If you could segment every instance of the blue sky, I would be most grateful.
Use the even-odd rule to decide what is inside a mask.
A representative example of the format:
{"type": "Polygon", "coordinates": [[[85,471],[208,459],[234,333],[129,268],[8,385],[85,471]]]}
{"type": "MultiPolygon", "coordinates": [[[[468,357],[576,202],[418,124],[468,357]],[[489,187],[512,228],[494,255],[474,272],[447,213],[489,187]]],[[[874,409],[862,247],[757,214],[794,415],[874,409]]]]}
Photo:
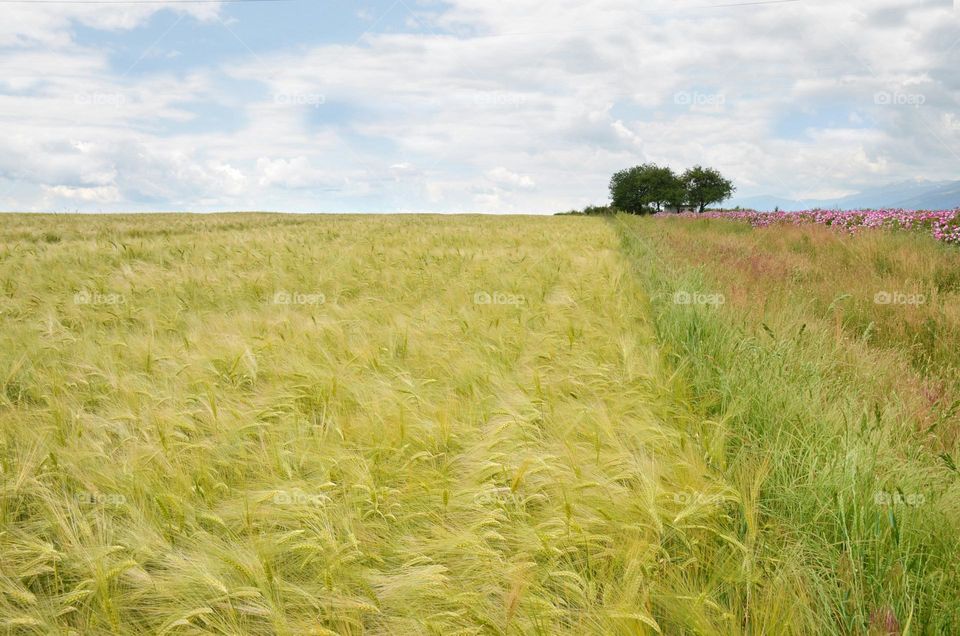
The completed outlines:
{"type": "Polygon", "coordinates": [[[608,175],[622,167],[651,160],[675,167],[710,164],[733,178],[742,196],[765,194],[794,198],[826,198],[902,180],[958,178],[960,163],[960,18],[948,0],[832,2],[813,0],[729,7],[729,2],[634,0],[483,1],[479,0],[359,2],[292,0],[288,2],[5,5],[0,37],[0,209],[68,211],[178,210],[413,211],[551,212],[605,201],[608,175]]]}

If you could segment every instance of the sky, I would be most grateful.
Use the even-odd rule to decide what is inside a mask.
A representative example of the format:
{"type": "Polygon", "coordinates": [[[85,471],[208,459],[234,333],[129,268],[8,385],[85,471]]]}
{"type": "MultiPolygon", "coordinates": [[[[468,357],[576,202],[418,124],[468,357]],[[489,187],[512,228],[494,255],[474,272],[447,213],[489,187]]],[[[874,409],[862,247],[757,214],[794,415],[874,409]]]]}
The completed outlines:
{"type": "Polygon", "coordinates": [[[771,195],[797,199],[838,197],[894,181],[960,179],[960,0],[940,0],[803,0],[739,4],[731,0],[384,0],[349,2],[343,0],[66,2],[1,0],[0,10],[0,210],[69,212],[266,210],[317,212],[434,212],[549,213],[607,202],[609,175],[622,168],[651,161],[679,170],[699,164],[715,167],[735,182],[739,196],[771,195]]]}

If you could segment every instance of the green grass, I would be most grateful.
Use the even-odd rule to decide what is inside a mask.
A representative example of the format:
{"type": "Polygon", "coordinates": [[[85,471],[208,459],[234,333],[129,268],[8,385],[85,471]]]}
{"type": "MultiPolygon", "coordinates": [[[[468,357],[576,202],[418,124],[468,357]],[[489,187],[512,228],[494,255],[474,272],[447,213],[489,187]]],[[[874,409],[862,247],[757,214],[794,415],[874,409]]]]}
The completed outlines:
{"type": "Polygon", "coordinates": [[[960,575],[955,565],[960,560],[957,419],[952,403],[960,357],[956,344],[958,289],[937,289],[937,281],[958,266],[958,252],[925,237],[879,232],[844,238],[815,227],[751,230],[738,223],[620,218],[616,222],[643,285],[653,299],[658,339],[682,372],[701,414],[725,422],[728,443],[719,469],[769,461],[770,469],[759,495],[763,541],[778,541],[805,555],[803,574],[811,608],[826,621],[815,631],[847,633],[956,633],[960,628],[960,575]],[[926,293],[923,305],[875,305],[873,296],[881,290],[926,293]],[[722,306],[675,304],[675,292],[722,295],[722,306]],[[933,326],[945,335],[918,348],[916,322],[933,326]],[[882,255],[885,268],[875,267],[882,255]]]}
{"type": "MultiPolygon", "coordinates": [[[[953,253],[929,242],[906,243],[890,254],[887,235],[827,245],[817,234],[782,250],[771,236],[732,225],[627,218],[244,216],[6,216],[0,234],[0,627],[10,634],[431,634],[862,633],[891,624],[908,633],[951,633],[960,628],[957,536],[956,427],[946,397],[953,394],[957,353],[933,337],[918,352],[912,329],[861,331],[857,311],[822,306],[843,285],[811,270],[773,282],[787,251],[813,268],[867,262],[892,285],[907,277],[939,289],[922,317],[946,334],[954,325],[953,253]],[[722,307],[675,305],[676,291],[725,293],[722,307]],[[757,259],[749,277],[729,265],[740,249],[757,259]],[[881,502],[876,495],[902,492],[913,505],[881,502]],[[771,292],[770,301],[736,287],[747,282],[771,292]]],[[[877,324],[896,325],[898,306],[877,324]]]]}

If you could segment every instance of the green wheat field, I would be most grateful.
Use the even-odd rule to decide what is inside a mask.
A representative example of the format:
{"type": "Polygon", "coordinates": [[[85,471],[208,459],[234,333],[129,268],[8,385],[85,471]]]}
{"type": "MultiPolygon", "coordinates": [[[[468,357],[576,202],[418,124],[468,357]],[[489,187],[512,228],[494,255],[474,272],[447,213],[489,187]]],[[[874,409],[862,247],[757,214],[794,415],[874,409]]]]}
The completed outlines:
{"type": "Polygon", "coordinates": [[[718,634],[957,634],[960,624],[960,250],[920,234],[878,231],[849,237],[818,226],[756,228],[730,221],[631,217],[325,216],[237,214],[93,216],[5,215],[0,226],[0,628],[4,634],[718,634]]]}

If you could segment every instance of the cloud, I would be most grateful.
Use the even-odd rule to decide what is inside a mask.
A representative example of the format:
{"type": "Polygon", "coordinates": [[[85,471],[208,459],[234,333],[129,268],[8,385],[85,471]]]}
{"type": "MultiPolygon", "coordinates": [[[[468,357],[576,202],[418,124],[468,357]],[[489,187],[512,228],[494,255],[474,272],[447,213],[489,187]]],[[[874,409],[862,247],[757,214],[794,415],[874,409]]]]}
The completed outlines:
{"type": "Polygon", "coordinates": [[[85,202],[102,203],[113,203],[121,200],[121,196],[119,190],[113,186],[87,187],[71,187],[59,185],[60,186],[46,186],[45,189],[47,193],[57,197],[85,202]]]}
{"type": "Polygon", "coordinates": [[[513,172],[503,167],[497,167],[490,170],[486,173],[487,178],[499,186],[510,189],[516,189],[529,190],[533,189],[537,186],[531,177],[513,172]]]}
{"type": "Polygon", "coordinates": [[[259,179],[259,185],[265,188],[276,186],[295,189],[331,189],[340,184],[338,180],[331,178],[331,174],[314,166],[306,156],[300,156],[290,159],[261,157],[257,160],[256,169],[259,179]]]}
{"type": "Polygon", "coordinates": [[[319,43],[280,40],[251,54],[215,18],[239,20],[220,5],[71,6],[60,11],[12,8],[18,20],[0,28],[0,122],[9,133],[0,139],[0,175],[15,182],[24,208],[86,202],[123,207],[258,208],[455,211],[462,210],[548,212],[605,200],[608,177],[616,169],[651,160],[680,168],[698,163],[712,165],[735,178],[743,195],[766,193],[801,198],[848,192],[894,179],[955,177],[960,159],[960,81],[955,74],[960,48],[955,39],[958,16],[945,2],[864,0],[707,8],[700,2],[605,0],[493,3],[476,0],[453,0],[414,16],[415,28],[367,33],[352,47],[353,36],[319,43]],[[187,51],[155,71],[126,75],[111,62],[110,47],[74,42],[74,25],[110,33],[138,29],[160,10],[175,11],[209,38],[223,37],[241,51],[230,59],[186,59],[187,51]],[[219,113],[229,113],[236,122],[228,128],[219,113]]]}
{"type": "Polygon", "coordinates": [[[76,24],[94,29],[111,31],[130,30],[143,24],[158,12],[169,11],[203,21],[213,20],[219,14],[222,2],[211,2],[191,4],[175,1],[165,2],[158,0],[150,3],[67,3],[44,7],[32,6],[28,3],[5,5],[4,10],[4,20],[0,21],[0,46],[21,46],[38,45],[50,48],[64,49],[74,45],[73,29],[76,24]]]}

